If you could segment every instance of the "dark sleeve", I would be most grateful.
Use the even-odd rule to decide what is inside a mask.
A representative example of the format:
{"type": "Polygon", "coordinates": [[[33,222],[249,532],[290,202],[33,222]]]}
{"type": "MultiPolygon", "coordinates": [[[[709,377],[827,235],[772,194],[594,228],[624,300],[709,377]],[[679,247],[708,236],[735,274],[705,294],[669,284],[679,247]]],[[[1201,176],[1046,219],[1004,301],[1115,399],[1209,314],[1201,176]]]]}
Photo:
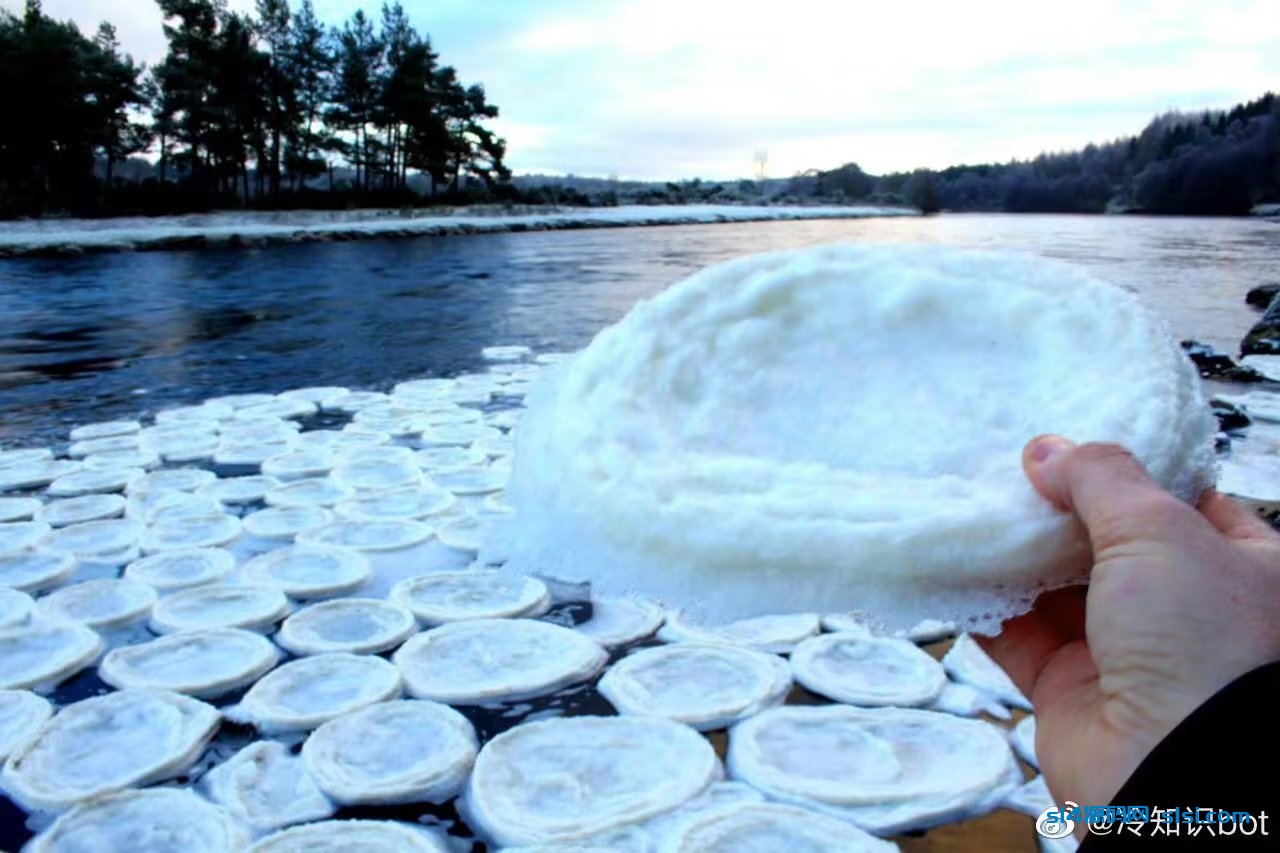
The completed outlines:
{"type": "Polygon", "coordinates": [[[1280,661],[1245,674],[1216,694],[1185,720],[1152,751],[1117,794],[1111,805],[1169,810],[1206,816],[1211,810],[1219,816],[1212,823],[1169,825],[1169,832],[1155,832],[1154,818],[1139,832],[1089,834],[1080,848],[1081,853],[1131,849],[1280,850],[1280,709],[1280,661]],[[1222,811],[1248,814],[1254,819],[1219,822],[1222,811]]]}

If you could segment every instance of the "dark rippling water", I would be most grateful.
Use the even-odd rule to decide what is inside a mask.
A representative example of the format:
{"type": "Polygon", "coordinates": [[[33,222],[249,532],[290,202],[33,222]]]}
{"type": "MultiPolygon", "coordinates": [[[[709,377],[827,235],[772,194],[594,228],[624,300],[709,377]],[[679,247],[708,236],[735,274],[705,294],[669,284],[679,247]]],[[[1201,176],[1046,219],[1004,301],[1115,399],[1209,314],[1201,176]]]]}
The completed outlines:
{"type": "Polygon", "coordinates": [[[1255,317],[1242,301],[1248,287],[1280,276],[1273,268],[1280,246],[1280,226],[1266,221],[1180,218],[946,215],[931,218],[741,224],[550,232],[286,246],[258,249],[110,254],[78,259],[0,260],[0,445],[58,440],[69,425],[138,414],[223,393],[282,390],[315,383],[378,388],[412,376],[450,374],[479,367],[479,349],[487,344],[523,343],[541,350],[578,349],[640,299],[704,265],[752,252],[836,241],[884,242],[927,241],[1027,251],[1077,262],[1138,293],[1168,319],[1174,331],[1232,349],[1255,317]]]}

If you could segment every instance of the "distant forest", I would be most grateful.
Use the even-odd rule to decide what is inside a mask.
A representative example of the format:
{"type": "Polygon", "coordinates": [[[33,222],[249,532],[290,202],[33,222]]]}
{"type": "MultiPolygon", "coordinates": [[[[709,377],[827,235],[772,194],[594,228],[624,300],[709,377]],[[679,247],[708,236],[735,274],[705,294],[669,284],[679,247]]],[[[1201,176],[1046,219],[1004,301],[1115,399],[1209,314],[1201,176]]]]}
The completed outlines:
{"type": "Polygon", "coordinates": [[[486,125],[499,114],[481,85],[465,85],[435,50],[428,35],[415,32],[398,0],[384,2],[376,20],[361,10],[336,29],[321,24],[309,0],[257,0],[254,14],[231,13],[223,0],[158,0],[169,51],[154,68],[144,68],[123,51],[112,24],[103,22],[92,37],[43,13],[39,0],[28,0],[21,17],[0,9],[0,204],[0,216],[161,214],[218,209],[344,208],[486,201],[588,205],[696,203],[867,203],[912,205],[924,210],[1102,213],[1107,211],[1223,215],[1245,214],[1258,203],[1280,202],[1280,102],[1273,93],[1225,111],[1162,114],[1135,136],[1033,159],[874,176],[852,164],[768,180],[648,182],[593,178],[512,175],[504,162],[507,144],[486,125]]]}

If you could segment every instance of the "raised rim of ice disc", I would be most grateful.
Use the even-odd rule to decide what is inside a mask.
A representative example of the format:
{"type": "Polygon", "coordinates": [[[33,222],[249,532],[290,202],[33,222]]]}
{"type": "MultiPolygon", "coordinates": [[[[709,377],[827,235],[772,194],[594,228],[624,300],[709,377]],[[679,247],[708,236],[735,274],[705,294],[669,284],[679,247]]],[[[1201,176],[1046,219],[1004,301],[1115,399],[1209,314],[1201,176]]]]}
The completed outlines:
{"type": "Polygon", "coordinates": [[[32,597],[25,592],[6,586],[0,586],[0,628],[14,627],[23,623],[32,615],[34,604],[32,597]]]}
{"type": "Polygon", "coordinates": [[[301,757],[291,753],[288,747],[277,741],[266,740],[250,743],[225,761],[213,768],[201,778],[199,785],[208,797],[254,831],[264,833],[295,824],[328,818],[336,811],[336,806],[320,790],[308,773],[301,757]]]}
{"type": "Polygon", "coordinates": [[[413,614],[406,608],[382,599],[362,598],[342,598],[306,606],[284,620],[276,639],[281,646],[299,656],[339,652],[358,654],[375,654],[397,647],[418,629],[413,614]]]}
{"type": "Polygon", "coordinates": [[[316,506],[328,508],[355,495],[353,490],[328,478],[319,479],[310,478],[286,482],[267,491],[263,499],[270,506],[294,507],[299,506],[316,506]]]}
{"type": "Polygon", "coordinates": [[[18,746],[34,734],[53,714],[52,704],[46,699],[29,690],[19,689],[0,689],[0,762],[4,761],[18,746]]]}
{"type": "Polygon", "coordinates": [[[325,526],[299,534],[296,538],[297,543],[312,546],[339,546],[367,552],[392,551],[413,547],[429,539],[433,534],[433,528],[425,523],[408,519],[384,519],[375,521],[337,521],[325,526]]]}
{"type": "Polygon", "coordinates": [[[43,505],[39,498],[25,497],[0,497],[0,523],[24,521],[32,520],[35,514],[43,505]]]}
{"type": "Polygon", "coordinates": [[[0,555],[0,584],[28,593],[56,587],[69,579],[76,572],[77,562],[74,556],[68,553],[42,549],[0,555]]]}
{"type": "Polygon", "coordinates": [[[331,653],[300,658],[280,666],[259,680],[245,695],[240,704],[225,711],[230,719],[255,725],[263,733],[311,730],[332,719],[370,705],[399,697],[402,686],[401,674],[397,667],[380,657],[345,653],[331,653]]]}
{"type": "Polygon", "coordinates": [[[612,648],[630,643],[653,635],[662,625],[666,616],[661,606],[654,602],[631,597],[601,597],[592,599],[593,614],[590,620],[574,626],[574,630],[584,634],[607,648],[612,648]]]}
{"type": "Polygon", "coordinates": [[[813,613],[774,614],[748,618],[725,624],[706,626],[686,623],[678,612],[667,613],[665,624],[658,630],[658,639],[668,643],[689,642],[712,643],[719,642],[742,646],[758,651],[782,654],[790,653],[799,643],[818,634],[820,627],[819,616],[813,613]]]}
{"type": "Polygon", "coordinates": [[[845,821],[806,809],[777,803],[759,803],[743,802],[709,810],[681,827],[676,835],[657,848],[658,853],[736,853],[752,841],[765,837],[773,844],[787,845],[781,849],[840,851],[844,853],[896,853],[899,849],[895,843],[878,838],[845,821]]]}
{"type": "Polygon", "coordinates": [[[42,521],[22,521],[0,524],[0,555],[19,553],[36,547],[45,544],[53,529],[51,525],[42,521]]]}
{"type": "Polygon", "coordinates": [[[336,505],[333,510],[337,516],[345,520],[370,521],[399,518],[417,520],[447,512],[457,504],[457,498],[452,493],[434,486],[425,485],[414,487],[409,487],[359,495],[336,505]]]}
{"type": "Polygon", "coordinates": [[[486,743],[480,751],[460,805],[471,826],[501,846],[531,845],[573,841],[616,828],[632,825],[678,808],[704,791],[720,774],[720,765],[711,743],[688,726],[657,718],[577,716],[530,722],[507,730],[486,743]]]}
{"type": "Polygon", "coordinates": [[[120,627],[143,619],[150,611],[158,599],[154,588],[137,580],[122,578],[101,578],[87,580],[55,590],[36,601],[36,611],[41,617],[54,621],[74,622],[98,630],[120,627]]]}
{"type": "Polygon", "coordinates": [[[194,548],[210,548],[226,546],[240,536],[242,529],[241,518],[226,514],[187,516],[173,519],[157,518],[143,535],[141,545],[144,552],[149,554],[169,550],[186,550],[194,548]]]}
{"type": "Polygon", "coordinates": [[[274,644],[262,635],[239,629],[213,629],[166,635],[147,642],[115,649],[107,653],[99,666],[99,674],[103,681],[119,689],[140,688],[169,690],[198,698],[213,698],[246,686],[273,669],[282,656],[274,644]]]}
{"type": "Polygon", "coordinates": [[[791,654],[790,661],[796,680],[809,690],[838,702],[867,707],[897,706],[906,707],[927,705],[938,697],[947,683],[947,676],[941,664],[909,640],[892,638],[862,636],[849,631],[816,636],[800,643],[791,654]]]}
{"type": "Polygon", "coordinates": [[[31,689],[45,693],[76,673],[92,664],[102,652],[105,646],[100,636],[93,630],[79,623],[35,622],[0,630],[0,689],[31,689]]]}
{"type": "Polygon", "coordinates": [[[425,624],[435,625],[461,620],[481,618],[509,618],[541,615],[550,605],[550,595],[546,585],[538,579],[527,576],[514,576],[492,570],[473,569],[457,572],[442,572],[408,578],[394,584],[388,599],[408,609],[425,624]]]}
{"type": "Polygon", "coordinates": [[[307,853],[347,851],[359,851],[363,853],[451,853],[451,849],[437,833],[421,826],[389,821],[361,820],[328,820],[289,828],[264,837],[251,847],[249,853],[307,853]]]}
{"type": "Polygon", "coordinates": [[[63,475],[48,485],[47,494],[51,497],[77,497],[90,494],[109,493],[124,491],[131,482],[143,476],[145,472],[139,468],[86,468],[63,475]]]}
{"type": "Polygon", "coordinates": [[[196,493],[211,497],[223,504],[238,505],[249,504],[264,500],[266,495],[273,489],[282,485],[278,479],[261,475],[249,475],[240,477],[223,478],[199,488],[196,493]]]}
{"type": "Polygon", "coordinates": [[[290,606],[285,594],[278,587],[261,585],[206,584],[181,590],[161,599],[152,609],[149,625],[157,634],[168,634],[184,631],[224,628],[242,628],[250,630],[264,630],[278,622],[288,613],[290,606]]]}
{"type": "Polygon", "coordinates": [[[163,593],[170,592],[224,580],[235,570],[236,558],[232,552],[219,548],[195,548],[164,551],[136,560],[124,568],[123,577],[143,582],[163,593]]]}
{"type": "Polygon", "coordinates": [[[372,567],[368,558],[354,549],[333,545],[312,545],[303,543],[276,549],[252,558],[242,567],[242,577],[246,580],[278,588],[288,595],[297,598],[315,598],[341,594],[355,590],[372,577],[372,567]]]}
{"type": "Polygon", "coordinates": [[[185,853],[220,853],[243,849],[250,839],[228,812],[186,789],[174,788],[156,788],[147,790],[120,792],[77,807],[63,815],[45,832],[36,837],[24,851],[28,853],[56,853],[73,850],[159,850],[153,844],[175,843],[185,853]]]}
{"type": "Polygon", "coordinates": [[[56,528],[89,521],[102,520],[118,517],[124,513],[127,503],[124,497],[114,494],[89,494],[46,503],[35,514],[35,519],[56,528]]]}
{"type": "Polygon", "coordinates": [[[300,533],[319,528],[331,523],[334,517],[332,512],[322,507],[308,506],[300,506],[286,507],[279,506],[266,508],[244,516],[242,520],[244,530],[251,535],[259,538],[290,541],[300,533]]]}
{"type": "Polygon", "coordinates": [[[302,757],[313,778],[323,791],[342,805],[394,804],[416,802],[442,803],[458,795],[473,765],[480,745],[474,728],[467,718],[448,706],[424,700],[401,700],[379,703],[332,720],[314,730],[302,747],[302,757]]]}

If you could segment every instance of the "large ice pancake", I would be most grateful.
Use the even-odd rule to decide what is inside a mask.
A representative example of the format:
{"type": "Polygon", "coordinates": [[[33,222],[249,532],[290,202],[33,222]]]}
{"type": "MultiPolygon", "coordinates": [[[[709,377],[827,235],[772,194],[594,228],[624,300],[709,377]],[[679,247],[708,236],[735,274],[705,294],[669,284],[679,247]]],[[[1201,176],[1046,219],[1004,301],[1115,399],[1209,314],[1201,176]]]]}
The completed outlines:
{"type": "Polygon", "coordinates": [[[1079,524],[1038,497],[1020,468],[1021,449],[1038,433],[1057,433],[1077,441],[1114,441],[1130,448],[1161,484],[1191,501],[1213,480],[1213,422],[1194,368],[1161,324],[1129,294],[1067,265],[1029,257],[928,246],[829,246],[741,259],[704,270],[636,308],[569,362],[550,369],[527,399],[508,494],[518,513],[481,556],[529,572],[592,582],[598,591],[649,594],[715,622],[787,610],[863,610],[888,629],[907,629],[924,618],[953,619],[970,629],[993,630],[1002,619],[1025,610],[1038,590],[1079,581],[1088,570],[1088,546],[1079,524]]]}
{"type": "Polygon", "coordinates": [[[307,772],[301,756],[292,755],[287,747],[277,741],[257,741],[246,746],[225,762],[210,770],[201,780],[200,785],[207,795],[256,832],[266,832],[298,823],[328,818],[337,808],[320,790],[307,772]]]}
{"type": "Polygon", "coordinates": [[[144,688],[165,689],[201,698],[217,697],[249,685],[273,668],[282,657],[274,644],[262,635],[239,629],[218,629],[185,631],[117,649],[107,653],[99,667],[99,674],[103,681],[118,688],[144,688]]]}
{"type": "Polygon", "coordinates": [[[167,853],[178,850],[188,853],[231,853],[246,849],[249,838],[226,811],[210,803],[188,790],[169,788],[123,792],[92,801],[67,813],[24,849],[24,853],[61,853],[128,850],[132,853],[167,853]]]}
{"type": "Polygon", "coordinates": [[[251,853],[347,853],[358,850],[362,853],[448,853],[452,850],[437,832],[421,826],[390,821],[354,820],[331,820],[289,828],[263,838],[251,848],[251,853]]]}

